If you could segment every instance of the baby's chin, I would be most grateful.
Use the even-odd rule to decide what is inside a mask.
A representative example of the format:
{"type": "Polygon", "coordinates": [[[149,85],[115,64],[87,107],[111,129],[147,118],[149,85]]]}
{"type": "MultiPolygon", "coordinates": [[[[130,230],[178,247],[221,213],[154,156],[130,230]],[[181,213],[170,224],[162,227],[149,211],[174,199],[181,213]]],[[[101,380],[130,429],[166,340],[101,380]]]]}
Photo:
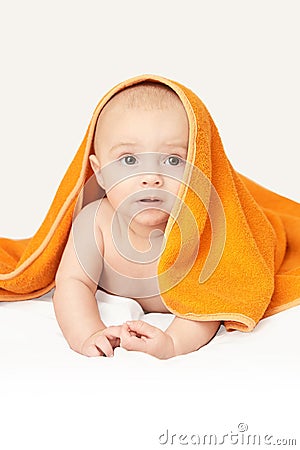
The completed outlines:
{"type": "Polygon", "coordinates": [[[165,227],[167,223],[169,216],[169,214],[163,211],[156,209],[148,209],[138,213],[134,218],[133,221],[138,224],[141,225],[149,227],[160,226],[161,229],[165,227]]]}

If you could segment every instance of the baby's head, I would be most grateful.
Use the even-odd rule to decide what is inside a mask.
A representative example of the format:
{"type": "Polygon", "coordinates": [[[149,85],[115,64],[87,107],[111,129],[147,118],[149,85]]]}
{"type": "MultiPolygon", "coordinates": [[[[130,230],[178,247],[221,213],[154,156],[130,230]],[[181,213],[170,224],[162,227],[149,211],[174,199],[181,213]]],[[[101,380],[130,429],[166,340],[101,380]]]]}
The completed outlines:
{"type": "Polygon", "coordinates": [[[181,100],[172,89],[162,84],[154,82],[144,82],[127,88],[113,96],[104,107],[99,115],[94,138],[94,146],[95,154],[90,156],[90,162],[99,182],[106,192],[107,198],[116,211],[125,211],[129,214],[136,214],[135,219],[146,226],[158,226],[162,229],[166,223],[173,203],[180,186],[187,154],[189,129],[187,116],[181,100]]]}

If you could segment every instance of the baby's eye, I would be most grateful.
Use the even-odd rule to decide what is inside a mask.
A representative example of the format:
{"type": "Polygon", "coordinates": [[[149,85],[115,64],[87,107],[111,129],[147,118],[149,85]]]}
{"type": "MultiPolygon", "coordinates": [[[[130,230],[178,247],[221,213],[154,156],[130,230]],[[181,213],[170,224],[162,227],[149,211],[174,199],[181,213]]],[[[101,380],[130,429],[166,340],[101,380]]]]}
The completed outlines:
{"type": "Polygon", "coordinates": [[[127,155],[125,156],[121,158],[120,157],[120,161],[121,161],[126,165],[134,165],[137,161],[136,157],[135,157],[132,155],[127,155]]]}
{"type": "Polygon", "coordinates": [[[172,155],[173,156],[169,156],[166,161],[166,164],[174,166],[177,166],[182,163],[182,159],[179,157],[172,155]]]}

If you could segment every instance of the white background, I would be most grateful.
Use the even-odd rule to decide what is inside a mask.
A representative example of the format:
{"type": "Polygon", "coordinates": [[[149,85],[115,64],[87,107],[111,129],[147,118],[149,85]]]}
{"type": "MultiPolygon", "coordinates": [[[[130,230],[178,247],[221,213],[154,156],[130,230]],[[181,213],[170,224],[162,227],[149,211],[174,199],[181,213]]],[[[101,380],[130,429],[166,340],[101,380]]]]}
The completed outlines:
{"type": "MultiPolygon", "coordinates": [[[[190,88],[204,101],[217,125],[227,154],[235,169],[275,192],[300,202],[299,168],[300,164],[299,119],[300,90],[299,50],[300,34],[298,1],[254,0],[191,0],[111,1],[48,1],[19,0],[9,2],[1,1],[0,22],[1,63],[0,80],[0,122],[1,130],[0,177],[1,207],[0,236],[16,238],[31,237],[41,224],[61,180],[83,138],[93,111],[101,97],[114,85],[130,77],[144,73],[158,74],[178,81],[190,88]]],[[[182,386],[160,381],[160,369],[144,380],[139,378],[140,367],[136,366],[136,380],[131,380],[130,389],[135,384],[137,390],[126,390],[126,369],[114,377],[115,389],[101,385],[101,377],[97,386],[105,392],[105,403],[94,405],[92,396],[80,402],[87,408],[86,420],[104,410],[109,402],[112,416],[107,418],[112,434],[116,423],[121,423],[123,430],[144,418],[150,434],[156,436],[168,426],[176,432],[184,419],[185,431],[191,417],[190,431],[215,432],[236,429],[238,422],[252,422],[252,430],[258,422],[265,433],[286,430],[286,435],[293,436],[295,414],[291,412],[295,391],[279,384],[275,402],[273,392],[265,391],[268,381],[258,370],[254,377],[257,383],[262,376],[261,391],[254,392],[242,383],[233,391],[221,389],[222,369],[216,361],[216,384],[211,403],[201,403],[201,392],[208,386],[197,386],[197,374],[182,372],[182,386]],[[195,399],[194,412],[184,399],[193,397],[198,387],[200,395],[195,399]],[[164,408],[169,421],[163,422],[164,408]],[[150,428],[154,420],[156,428],[150,428]]],[[[30,421],[30,415],[44,417],[51,435],[55,430],[51,425],[56,412],[62,419],[60,432],[63,428],[65,406],[56,402],[42,404],[42,393],[36,387],[34,400],[26,387],[26,377],[16,390],[10,385],[12,398],[25,400],[20,409],[30,421]],[[40,411],[33,409],[36,404],[43,405],[40,411]]],[[[70,391],[60,393],[74,403],[73,415],[76,424],[76,383],[70,381],[70,391]]],[[[11,433],[17,433],[20,423],[13,423],[15,409],[11,408],[11,433]]],[[[99,443],[90,444],[88,448],[101,448],[101,421],[99,421],[99,443]]],[[[22,430],[27,447],[31,430],[26,426],[22,430]]],[[[68,432],[73,434],[72,417],[68,422],[68,432]]],[[[75,381],[81,373],[74,371],[75,381]]]]}

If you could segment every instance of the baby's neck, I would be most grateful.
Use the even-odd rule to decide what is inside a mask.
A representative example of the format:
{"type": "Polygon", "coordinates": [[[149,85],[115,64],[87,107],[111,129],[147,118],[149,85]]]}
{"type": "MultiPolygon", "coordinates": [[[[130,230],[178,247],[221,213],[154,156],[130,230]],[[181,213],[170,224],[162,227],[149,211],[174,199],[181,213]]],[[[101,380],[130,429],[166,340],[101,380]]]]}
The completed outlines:
{"type": "Polygon", "coordinates": [[[156,249],[160,249],[163,241],[164,235],[164,234],[161,230],[155,229],[149,232],[150,233],[146,236],[147,235],[142,235],[142,236],[133,231],[129,228],[128,232],[130,241],[134,248],[139,251],[148,251],[150,250],[152,246],[158,248],[156,249]]]}
{"type": "Polygon", "coordinates": [[[142,252],[148,252],[152,247],[152,251],[159,253],[162,247],[164,240],[164,234],[165,224],[157,226],[146,226],[132,221],[128,224],[123,217],[118,217],[118,222],[120,233],[120,235],[124,241],[129,241],[135,250],[142,252]]]}

